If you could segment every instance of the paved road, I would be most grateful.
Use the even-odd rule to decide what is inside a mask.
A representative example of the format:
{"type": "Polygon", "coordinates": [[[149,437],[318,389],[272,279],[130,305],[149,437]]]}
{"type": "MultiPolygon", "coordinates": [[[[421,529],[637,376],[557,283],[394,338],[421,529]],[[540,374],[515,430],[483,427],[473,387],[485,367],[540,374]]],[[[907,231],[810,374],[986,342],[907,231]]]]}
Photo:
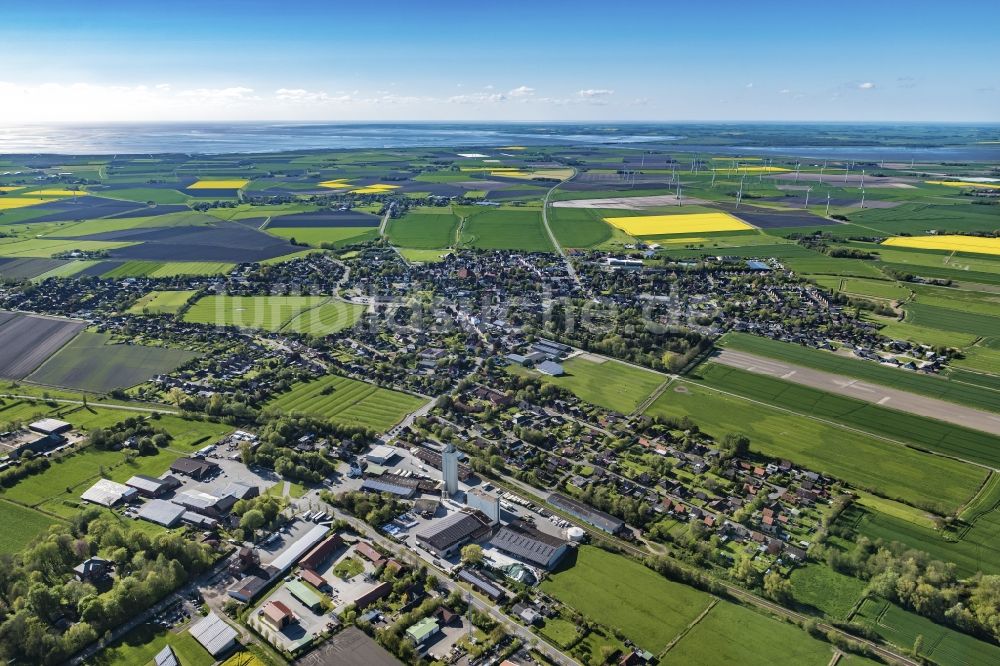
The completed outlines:
{"type": "Polygon", "coordinates": [[[994,414],[946,401],[866,382],[856,379],[813,369],[743,352],[722,349],[712,360],[718,363],[750,372],[779,378],[783,380],[842,395],[896,410],[943,421],[1000,436],[1000,415],[994,414]]]}
{"type": "Polygon", "coordinates": [[[560,185],[570,180],[577,175],[577,169],[573,166],[573,173],[566,179],[556,184],[547,191],[543,204],[542,211],[543,224],[552,244],[556,250],[564,260],[569,275],[579,286],[581,282],[570,260],[551,229],[547,217],[547,211],[549,207],[549,201],[552,194],[560,185]]]}
{"type": "Polygon", "coordinates": [[[167,408],[130,406],[128,405],[110,404],[97,401],[89,401],[85,404],[82,400],[49,398],[45,398],[34,395],[29,395],[9,394],[0,394],[0,398],[21,399],[30,400],[40,402],[52,402],[63,404],[86,405],[93,408],[114,409],[136,412],[147,413],[159,413],[176,415],[180,413],[176,410],[167,408]]]}

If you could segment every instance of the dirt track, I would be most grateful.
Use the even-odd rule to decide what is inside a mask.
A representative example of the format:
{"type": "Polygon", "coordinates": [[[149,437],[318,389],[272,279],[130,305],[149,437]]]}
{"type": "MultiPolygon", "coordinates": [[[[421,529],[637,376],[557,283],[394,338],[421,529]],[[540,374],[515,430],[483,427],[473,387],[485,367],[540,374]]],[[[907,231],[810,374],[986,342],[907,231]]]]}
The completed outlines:
{"type": "Polygon", "coordinates": [[[742,352],[723,350],[712,360],[718,363],[754,373],[776,377],[791,382],[880,405],[895,410],[931,418],[1000,436],[1000,415],[966,407],[958,404],[866,382],[742,352]]]}

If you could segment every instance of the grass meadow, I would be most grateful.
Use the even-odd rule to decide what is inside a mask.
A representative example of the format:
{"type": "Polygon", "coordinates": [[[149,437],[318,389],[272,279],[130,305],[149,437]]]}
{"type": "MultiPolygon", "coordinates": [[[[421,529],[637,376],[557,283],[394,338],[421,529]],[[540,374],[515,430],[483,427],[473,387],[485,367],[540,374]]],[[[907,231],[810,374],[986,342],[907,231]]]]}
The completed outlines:
{"type": "Polygon", "coordinates": [[[419,408],[425,402],[421,398],[337,375],[328,375],[310,382],[297,384],[289,391],[274,399],[268,404],[284,412],[300,412],[326,418],[339,423],[363,426],[379,431],[386,430],[400,421],[407,414],[419,408]]]}
{"type": "Polygon", "coordinates": [[[667,377],[662,374],[613,360],[595,361],[588,355],[580,355],[561,363],[566,374],[558,377],[549,376],[516,365],[510,367],[513,372],[530,374],[539,378],[544,382],[553,384],[569,390],[582,400],[601,407],[628,414],[635,410],[667,377]]]}

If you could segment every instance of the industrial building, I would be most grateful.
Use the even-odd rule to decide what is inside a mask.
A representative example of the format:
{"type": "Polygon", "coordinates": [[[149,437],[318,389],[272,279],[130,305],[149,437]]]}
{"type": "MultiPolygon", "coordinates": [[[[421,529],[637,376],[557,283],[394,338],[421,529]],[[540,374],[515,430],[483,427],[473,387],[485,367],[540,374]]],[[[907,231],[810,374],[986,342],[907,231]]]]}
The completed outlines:
{"type": "Polygon", "coordinates": [[[135,489],[139,494],[145,497],[154,498],[160,497],[170,491],[175,489],[181,485],[179,481],[174,477],[170,476],[163,478],[157,478],[144,475],[135,475],[128,479],[124,484],[135,489]]]}
{"type": "Polygon", "coordinates": [[[500,521],[500,501],[498,495],[476,488],[472,488],[466,492],[466,504],[471,508],[480,511],[490,518],[492,524],[497,525],[500,521]]]}
{"type": "Polygon", "coordinates": [[[611,515],[593,508],[576,500],[557,493],[552,493],[547,501],[557,508],[589,524],[610,534],[618,534],[623,530],[625,525],[623,521],[611,515]]]}
{"type": "Polygon", "coordinates": [[[219,466],[215,463],[201,459],[189,458],[178,458],[170,467],[170,471],[175,473],[182,474],[197,480],[201,480],[219,471],[219,466]]]}
{"type": "Polygon", "coordinates": [[[483,537],[490,532],[492,525],[491,519],[481,512],[471,509],[455,513],[429,524],[416,533],[417,542],[429,551],[440,557],[450,557],[458,551],[465,544],[483,537]]]}
{"type": "Polygon", "coordinates": [[[171,528],[177,525],[181,520],[185,512],[185,508],[175,503],[159,499],[154,499],[145,503],[137,513],[137,517],[167,528],[171,528]]]}
{"type": "Polygon", "coordinates": [[[44,435],[59,435],[72,429],[72,425],[67,422],[52,418],[45,418],[34,422],[28,426],[29,430],[44,435]]]}
{"type": "Polygon", "coordinates": [[[498,550],[529,564],[548,570],[553,569],[568,550],[569,543],[559,538],[542,532],[521,521],[514,521],[499,530],[492,538],[490,542],[498,550]]]}
{"type": "Polygon", "coordinates": [[[453,497],[457,495],[459,490],[458,483],[458,462],[460,454],[452,443],[448,443],[442,454],[443,493],[447,497],[453,497]]]}
{"type": "Polygon", "coordinates": [[[81,500],[107,507],[113,507],[123,502],[133,501],[138,495],[136,490],[123,484],[106,479],[100,479],[81,495],[81,500]]]}
{"type": "Polygon", "coordinates": [[[238,633],[235,629],[225,622],[214,612],[210,612],[207,616],[192,625],[189,632],[212,656],[216,658],[230,650],[235,646],[238,633]]]}
{"type": "Polygon", "coordinates": [[[399,454],[397,452],[393,447],[383,445],[379,445],[372,448],[373,449],[364,456],[368,462],[380,465],[385,465],[399,454]]]}

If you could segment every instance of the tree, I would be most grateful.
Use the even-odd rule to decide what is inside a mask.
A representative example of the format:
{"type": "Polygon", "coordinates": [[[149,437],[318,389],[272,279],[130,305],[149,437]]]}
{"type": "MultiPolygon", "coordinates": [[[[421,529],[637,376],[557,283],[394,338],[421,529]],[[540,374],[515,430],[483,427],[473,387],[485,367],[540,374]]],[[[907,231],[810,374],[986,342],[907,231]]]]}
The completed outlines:
{"type": "Polygon", "coordinates": [[[461,548],[461,557],[462,561],[468,564],[481,564],[483,561],[483,552],[482,547],[476,544],[469,544],[461,548]]]}
{"type": "Polygon", "coordinates": [[[255,535],[256,531],[265,525],[265,517],[263,512],[258,509],[252,509],[243,514],[240,523],[240,527],[249,532],[251,538],[255,535]]]}
{"type": "Polygon", "coordinates": [[[792,590],[791,583],[779,573],[776,571],[772,571],[764,577],[763,584],[764,592],[766,596],[780,603],[785,604],[789,603],[792,599],[792,590]]]}

